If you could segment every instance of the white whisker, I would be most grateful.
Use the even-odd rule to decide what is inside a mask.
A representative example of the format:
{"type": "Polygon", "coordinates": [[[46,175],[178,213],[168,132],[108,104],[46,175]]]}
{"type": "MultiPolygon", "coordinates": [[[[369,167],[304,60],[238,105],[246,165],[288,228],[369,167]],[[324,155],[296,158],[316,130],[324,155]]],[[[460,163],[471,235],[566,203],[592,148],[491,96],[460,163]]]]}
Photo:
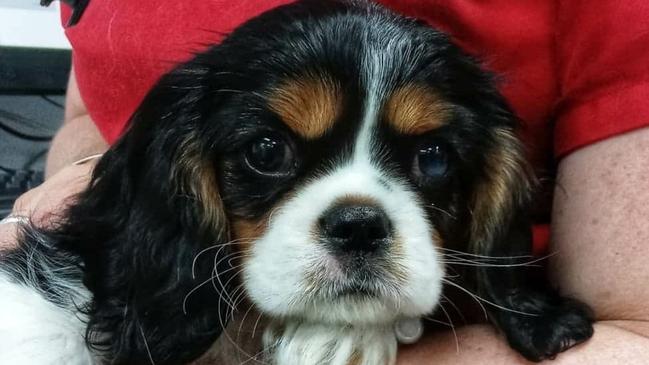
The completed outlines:
{"type": "Polygon", "coordinates": [[[195,267],[198,259],[202,254],[211,250],[215,248],[219,248],[219,250],[227,246],[230,246],[242,243],[248,242],[249,240],[252,241],[252,239],[243,238],[239,238],[239,239],[232,240],[228,242],[222,243],[218,243],[214,245],[208,247],[202,250],[198,253],[195,256],[192,262],[192,278],[195,279],[195,267]]]}
{"type": "MultiPolygon", "coordinates": [[[[462,256],[466,256],[482,258],[487,259],[512,259],[525,258],[530,259],[535,256],[530,255],[508,256],[494,256],[475,254],[461,251],[443,247],[438,247],[437,250],[443,251],[443,255],[452,255],[444,252],[449,252],[456,255],[462,256]]],[[[543,257],[549,257],[555,254],[553,253],[543,257]]]]}
{"type": "Polygon", "coordinates": [[[451,329],[454,336],[456,347],[456,353],[459,354],[460,352],[459,340],[457,334],[455,327],[453,324],[450,316],[446,310],[443,305],[440,304],[440,308],[444,313],[448,319],[450,324],[451,329]]]}
{"type": "MultiPolygon", "coordinates": [[[[483,302],[499,309],[510,312],[528,316],[538,316],[537,314],[529,313],[520,311],[502,306],[481,297],[473,293],[459,285],[451,281],[444,278],[443,281],[448,284],[455,287],[468,294],[478,302],[483,302]]],[[[488,319],[487,310],[481,305],[486,319],[488,319]]]]}
{"type": "Polygon", "coordinates": [[[263,315],[263,314],[260,310],[260,312],[257,319],[254,324],[252,333],[251,338],[254,338],[256,331],[257,328],[263,315]]]}
{"type": "Polygon", "coordinates": [[[144,342],[145,348],[146,348],[148,357],[151,364],[151,365],[155,365],[155,363],[153,359],[152,354],[149,347],[148,342],[144,333],[142,326],[138,323],[138,327],[144,342]]]}
{"type": "Polygon", "coordinates": [[[465,324],[467,324],[467,321],[465,317],[462,312],[455,303],[446,296],[442,294],[442,298],[452,306],[465,324]]]}
{"type": "Polygon", "coordinates": [[[457,220],[457,216],[456,218],[454,215],[447,211],[434,205],[435,204],[430,204],[432,205],[427,205],[426,207],[440,212],[446,215],[452,219],[455,220],[457,220]]]}
{"type": "MultiPolygon", "coordinates": [[[[220,324],[223,329],[222,336],[225,336],[227,340],[231,343],[240,354],[242,354],[248,358],[246,361],[250,361],[251,360],[257,363],[264,364],[248,353],[236,343],[229,334],[227,330],[227,327],[222,316],[221,306],[221,302],[220,300],[217,306],[217,309],[219,316],[218,316],[220,324]]],[[[235,310],[229,307],[225,310],[235,310]]],[[[225,317],[228,317],[227,313],[225,317]]]]}
{"type": "Polygon", "coordinates": [[[248,315],[253,308],[254,307],[254,303],[250,303],[249,307],[244,314],[244,315],[240,322],[238,327],[236,339],[239,340],[240,338],[241,333],[243,325],[248,315]]]}

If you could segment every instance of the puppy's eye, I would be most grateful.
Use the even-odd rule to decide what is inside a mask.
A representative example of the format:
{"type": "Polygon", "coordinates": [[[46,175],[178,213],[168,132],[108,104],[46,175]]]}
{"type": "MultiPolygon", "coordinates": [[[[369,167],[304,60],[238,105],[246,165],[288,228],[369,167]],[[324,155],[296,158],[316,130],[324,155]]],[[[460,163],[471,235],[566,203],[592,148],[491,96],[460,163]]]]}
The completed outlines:
{"type": "Polygon", "coordinates": [[[248,144],[244,154],[245,162],[250,169],[259,174],[273,176],[285,176],[291,173],[294,167],[293,154],[291,147],[284,138],[276,135],[265,135],[255,139],[248,144]]]}
{"type": "Polygon", "coordinates": [[[440,143],[430,143],[432,144],[421,145],[416,151],[414,164],[413,168],[415,175],[425,178],[441,178],[445,176],[449,168],[449,159],[446,147],[440,143]]]}

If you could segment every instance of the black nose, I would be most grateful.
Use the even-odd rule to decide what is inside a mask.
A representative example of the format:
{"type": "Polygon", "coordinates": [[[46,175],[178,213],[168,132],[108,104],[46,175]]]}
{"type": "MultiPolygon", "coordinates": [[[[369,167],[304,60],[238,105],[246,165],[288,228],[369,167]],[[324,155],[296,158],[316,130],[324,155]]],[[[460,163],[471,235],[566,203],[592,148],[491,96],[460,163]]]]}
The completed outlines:
{"type": "Polygon", "coordinates": [[[363,252],[371,252],[387,245],[391,232],[391,225],[389,219],[383,210],[378,207],[367,205],[344,205],[340,206],[335,206],[326,211],[320,220],[321,230],[327,241],[334,249],[346,252],[354,251],[363,252]]]}

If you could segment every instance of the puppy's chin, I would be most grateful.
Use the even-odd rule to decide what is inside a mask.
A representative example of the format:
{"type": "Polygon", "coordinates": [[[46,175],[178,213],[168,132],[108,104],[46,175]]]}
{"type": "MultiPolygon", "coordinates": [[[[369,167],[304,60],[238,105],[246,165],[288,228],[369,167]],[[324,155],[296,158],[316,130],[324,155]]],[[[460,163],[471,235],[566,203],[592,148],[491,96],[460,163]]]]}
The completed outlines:
{"type": "Polygon", "coordinates": [[[317,300],[307,304],[302,308],[301,319],[308,322],[345,326],[350,325],[359,327],[377,325],[389,325],[396,321],[399,317],[421,316],[432,311],[434,309],[436,302],[425,310],[417,311],[410,311],[409,315],[403,312],[403,308],[399,308],[397,303],[393,302],[394,298],[387,299],[379,297],[369,297],[362,294],[348,294],[333,300],[317,300]]]}
{"type": "Polygon", "coordinates": [[[301,316],[306,320],[314,322],[345,325],[359,325],[390,324],[400,317],[416,317],[431,313],[437,304],[440,296],[438,285],[440,278],[429,278],[430,286],[424,291],[417,293],[408,292],[408,280],[426,280],[414,277],[414,273],[401,277],[385,266],[385,259],[380,257],[364,257],[337,259],[329,255],[323,261],[317,273],[310,278],[311,282],[307,293],[309,300],[300,307],[301,316]]]}
{"type": "MultiPolygon", "coordinates": [[[[410,259],[380,257],[359,259],[363,263],[350,263],[349,259],[341,260],[334,257],[314,243],[299,245],[310,249],[301,252],[297,250],[283,255],[245,260],[244,284],[248,295],[261,311],[276,319],[304,321],[312,323],[347,326],[388,325],[403,317],[417,317],[430,314],[438,304],[441,293],[443,270],[435,258],[434,250],[419,251],[419,257],[415,260],[416,250],[405,249],[405,256],[410,259]]],[[[260,242],[258,247],[263,247],[264,243],[260,242]]]]}

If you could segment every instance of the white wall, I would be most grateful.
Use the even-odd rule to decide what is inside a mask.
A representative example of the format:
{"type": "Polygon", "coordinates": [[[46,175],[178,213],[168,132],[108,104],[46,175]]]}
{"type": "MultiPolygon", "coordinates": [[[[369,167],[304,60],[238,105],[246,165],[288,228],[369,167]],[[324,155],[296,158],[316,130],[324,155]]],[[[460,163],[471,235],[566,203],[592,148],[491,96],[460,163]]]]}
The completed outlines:
{"type": "Polygon", "coordinates": [[[69,43],[65,37],[60,21],[59,8],[59,3],[55,2],[47,8],[39,6],[39,0],[0,0],[0,46],[34,47],[41,48],[70,49],[69,43]]]}

